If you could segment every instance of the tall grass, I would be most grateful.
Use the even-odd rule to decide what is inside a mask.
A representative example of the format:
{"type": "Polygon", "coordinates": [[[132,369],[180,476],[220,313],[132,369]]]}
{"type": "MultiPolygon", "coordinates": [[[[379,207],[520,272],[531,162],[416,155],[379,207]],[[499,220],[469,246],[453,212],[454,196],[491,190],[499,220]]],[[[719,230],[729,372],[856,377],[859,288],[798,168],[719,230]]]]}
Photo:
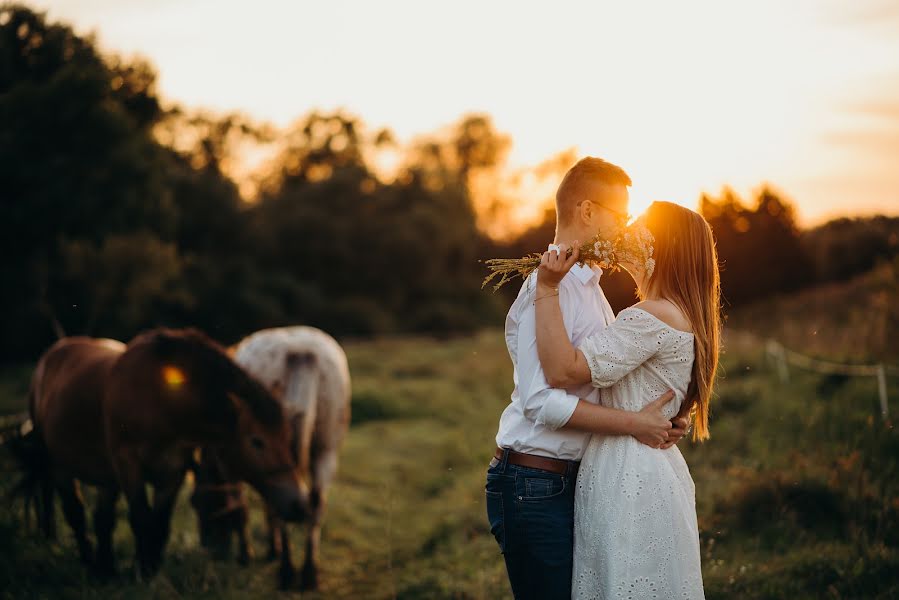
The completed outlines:
{"type": "MultiPolygon", "coordinates": [[[[879,418],[875,383],[871,378],[834,380],[798,372],[783,386],[765,364],[761,348],[745,340],[726,349],[718,394],[712,404],[711,439],[702,445],[681,444],[696,482],[704,574],[708,598],[890,598],[899,594],[899,435],[879,418]]],[[[347,346],[354,383],[354,420],[341,459],[338,482],[332,490],[322,542],[322,590],[305,598],[509,598],[502,558],[484,520],[483,478],[500,412],[508,401],[512,375],[501,332],[491,329],[473,337],[442,341],[416,337],[355,343],[347,346]]],[[[248,567],[214,562],[198,547],[196,529],[184,490],[176,510],[172,539],[162,573],[147,584],[136,583],[129,568],[134,553],[122,503],[115,540],[122,573],[117,581],[102,584],[89,579],[79,564],[71,537],[60,516],[61,541],[52,545],[24,527],[20,505],[0,507],[0,589],[5,597],[66,598],[236,598],[277,597],[275,566],[258,559],[248,567]]],[[[11,412],[19,410],[27,367],[0,372],[0,405],[11,412]]],[[[251,495],[254,506],[251,529],[258,555],[264,555],[264,530],[256,496],[251,495]]],[[[889,380],[891,397],[899,397],[897,380],[889,380]]],[[[295,533],[294,545],[301,556],[302,537],[295,533]]],[[[14,474],[5,472],[2,487],[7,487],[14,474]]]]}
{"type": "Polygon", "coordinates": [[[888,262],[883,262],[876,268],[847,281],[830,283],[794,294],[774,297],[737,311],[729,320],[730,326],[777,339],[791,349],[814,356],[847,362],[885,362],[899,365],[899,256],[888,262]]]}

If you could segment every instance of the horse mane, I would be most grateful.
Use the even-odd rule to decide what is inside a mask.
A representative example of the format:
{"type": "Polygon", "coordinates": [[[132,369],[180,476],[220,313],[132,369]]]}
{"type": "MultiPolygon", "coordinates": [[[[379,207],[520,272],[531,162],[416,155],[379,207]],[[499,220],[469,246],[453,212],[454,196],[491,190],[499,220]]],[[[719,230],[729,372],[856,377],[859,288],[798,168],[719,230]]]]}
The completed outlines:
{"type": "Polygon", "coordinates": [[[203,367],[207,377],[211,377],[222,383],[226,390],[235,392],[248,406],[255,417],[265,426],[278,427],[283,421],[282,405],[269,393],[267,389],[232,359],[223,346],[201,331],[195,328],[178,329],[158,328],[139,335],[134,341],[141,341],[149,344],[161,360],[173,359],[174,355],[187,354],[203,367]]]}

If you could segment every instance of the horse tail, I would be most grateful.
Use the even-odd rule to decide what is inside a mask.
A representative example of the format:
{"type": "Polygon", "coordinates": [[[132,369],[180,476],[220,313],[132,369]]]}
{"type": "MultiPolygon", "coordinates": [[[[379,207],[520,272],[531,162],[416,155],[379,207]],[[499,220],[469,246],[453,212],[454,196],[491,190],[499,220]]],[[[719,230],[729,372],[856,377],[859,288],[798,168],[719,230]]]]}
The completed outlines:
{"type": "Polygon", "coordinates": [[[48,537],[54,536],[52,524],[48,522],[48,514],[53,514],[47,507],[52,508],[52,489],[50,473],[50,455],[37,421],[37,399],[41,392],[41,384],[46,366],[46,353],[39,361],[32,376],[27,395],[28,412],[24,421],[13,431],[6,444],[21,474],[20,478],[7,493],[7,500],[23,498],[25,523],[30,523],[30,510],[34,508],[39,526],[48,537]]]}
{"type": "Polygon", "coordinates": [[[320,374],[317,356],[312,351],[289,351],[286,355],[287,378],[284,396],[295,442],[295,459],[304,476],[309,473],[310,447],[316,419],[320,374]]]}
{"type": "Polygon", "coordinates": [[[23,498],[25,522],[30,522],[29,510],[35,508],[38,524],[47,536],[52,536],[52,525],[47,522],[47,515],[52,513],[46,507],[52,503],[52,486],[48,485],[50,478],[50,461],[49,452],[40,432],[33,426],[29,427],[32,421],[28,420],[7,440],[6,445],[22,473],[20,478],[7,493],[7,499],[23,498]]]}

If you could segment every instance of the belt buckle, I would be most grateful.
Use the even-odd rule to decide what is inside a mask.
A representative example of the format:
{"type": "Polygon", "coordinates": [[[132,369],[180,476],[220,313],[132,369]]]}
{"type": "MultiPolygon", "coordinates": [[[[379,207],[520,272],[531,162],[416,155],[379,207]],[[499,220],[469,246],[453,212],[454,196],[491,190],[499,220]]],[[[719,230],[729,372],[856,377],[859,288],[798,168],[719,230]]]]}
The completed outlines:
{"type": "Polygon", "coordinates": [[[489,463],[489,468],[491,468],[495,467],[500,464],[500,462],[496,457],[492,457],[489,463]]]}

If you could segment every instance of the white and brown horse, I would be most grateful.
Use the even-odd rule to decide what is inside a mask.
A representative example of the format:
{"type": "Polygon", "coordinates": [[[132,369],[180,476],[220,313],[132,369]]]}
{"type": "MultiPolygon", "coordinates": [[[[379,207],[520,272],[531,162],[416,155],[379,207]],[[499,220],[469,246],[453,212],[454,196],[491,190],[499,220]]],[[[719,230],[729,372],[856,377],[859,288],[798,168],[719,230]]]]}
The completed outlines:
{"type": "MultiPolygon", "coordinates": [[[[339,344],[328,334],[314,327],[296,326],[263,330],[248,336],[231,349],[235,361],[264,385],[283,405],[286,418],[291,423],[298,478],[306,480],[309,488],[309,525],[300,585],[303,590],[317,589],[318,584],[318,555],[327,491],[336,475],[339,450],[347,431],[350,418],[350,378],[346,356],[339,344]]],[[[291,587],[295,578],[288,535],[284,522],[267,506],[266,510],[269,527],[269,558],[281,557],[280,584],[282,588],[291,587]]],[[[236,531],[243,547],[246,542],[245,525],[229,526],[223,518],[220,526],[236,531]]],[[[201,529],[213,530],[215,525],[198,506],[198,515],[201,529]]],[[[225,482],[216,487],[225,494],[232,493],[225,482]]],[[[234,503],[230,504],[236,511],[241,509],[234,503]]]]}

